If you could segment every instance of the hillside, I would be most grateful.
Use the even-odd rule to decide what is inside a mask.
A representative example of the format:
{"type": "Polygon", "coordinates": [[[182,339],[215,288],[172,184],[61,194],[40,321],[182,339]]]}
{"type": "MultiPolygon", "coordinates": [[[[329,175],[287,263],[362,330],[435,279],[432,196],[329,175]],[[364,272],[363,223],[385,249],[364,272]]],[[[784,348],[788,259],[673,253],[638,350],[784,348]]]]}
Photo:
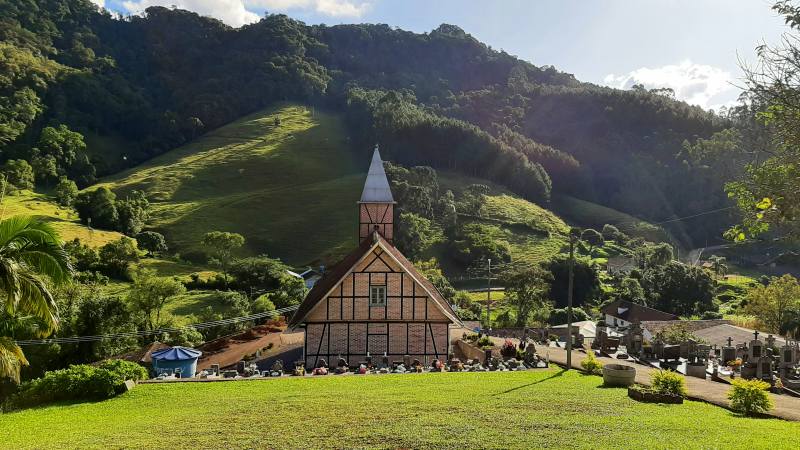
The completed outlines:
{"type": "Polygon", "coordinates": [[[84,243],[94,247],[99,247],[111,241],[119,239],[122,235],[116,232],[90,228],[83,225],[79,222],[77,213],[70,208],[64,208],[55,203],[52,197],[45,194],[22,190],[12,194],[3,196],[0,202],[0,217],[4,218],[16,215],[31,215],[51,223],[65,242],[78,238],[84,243]]]}
{"type": "Polygon", "coordinates": [[[144,190],[151,200],[153,209],[151,227],[164,233],[171,245],[188,258],[202,250],[200,242],[204,233],[214,230],[237,232],[246,237],[245,253],[253,255],[265,253],[296,265],[335,259],[356,243],[355,202],[359,197],[365,169],[352,152],[340,119],[336,115],[293,104],[284,104],[251,115],[206,134],[189,144],[171,151],[143,164],[101,182],[122,195],[133,190],[144,190]]]}
{"type": "Polygon", "coordinates": [[[118,398],[94,403],[49,406],[0,415],[0,432],[9,448],[104,448],[120,446],[140,448],[190,447],[195,448],[263,447],[280,448],[322,447],[349,448],[535,448],[544,445],[555,448],[707,448],[782,448],[786,438],[800,432],[799,424],[775,419],[740,418],[719,407],[691,400],[679,405],[639,403],[627,397],[625,389],[603,388],[599,377],[551,369],[538,371],[365,376],[338,376],[201,383],[143,384],[118,398]],[[47,433],[42,432],[42,424],[47,424],[47,433]],[[313,423],[311,427],[298,424],[313,423]]]}
{"type": "MultiPolygon", "coordinates": [[[[188,143],[203,134],[282,101],[319,105],[346,115],[348,133],[360,148],[381,142],[391,159],[406,165],[426,165],[499,182],[525,198],[545,205],[552,194],[574,196],[656,223],[731,205],[717,176],[688,168],[681,154],[684,142],[694,142],[732,125],[729,120],[654,91],[643,89],[619,90],[582,82],[570,74],[495,50],[455,25],[443,24],[426,33],[414,33],[383,24],[309,25],[280,14],[269,14],[259,22],[238,28],[180,9],[149,7],[144,15],[118,19],[85,0],[31,2],[12,0],[0,4],[2,54],[10,63],[0,66],[0,78],[11,80],[0,92],[10,114],[0,118],[0,150],[4,159],[32,160],[45,127],[66,127],[85,136],[86,148],[77,148],[77,158],[63,158],[64,151],[47,150],[59,170],[85,188],[100,178],[142,163],[188,143]]],[[[706,218],[678,235],[683,244],[713,241],[736,219],[725,214],[706,218]]],[[[164,191],[181,211],[197,206],[184,203],[165,181],[164,191]]],[[[269,236],[260,236],[267,248],[280,245],[269,236]]],[[[220,196],[219,202],[235,200],[233,190],[220,196]]],[[[305,254],[299,261],[311,261],[324,255],[305,254]]]]}

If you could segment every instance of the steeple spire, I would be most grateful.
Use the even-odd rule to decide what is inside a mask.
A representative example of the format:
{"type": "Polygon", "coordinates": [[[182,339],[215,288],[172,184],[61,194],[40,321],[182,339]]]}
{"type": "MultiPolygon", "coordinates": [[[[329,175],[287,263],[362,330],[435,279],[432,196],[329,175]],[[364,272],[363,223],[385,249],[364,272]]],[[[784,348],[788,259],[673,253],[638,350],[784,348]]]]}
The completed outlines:
{"type": "Polygon", "coordinates": [[[371,236],[376,231],[391,243],[393,239],[393,215],[395,203],[379,152],[378,145],[376,145],[371,162],[359,204],[359,241],[371,236]]]}
{"type": "Polygon", "coordinates": [[[394,203],[390,187],[379,151],[379,146],[376,144],[361,197],[360,202],[365,203],[394,203]]]}

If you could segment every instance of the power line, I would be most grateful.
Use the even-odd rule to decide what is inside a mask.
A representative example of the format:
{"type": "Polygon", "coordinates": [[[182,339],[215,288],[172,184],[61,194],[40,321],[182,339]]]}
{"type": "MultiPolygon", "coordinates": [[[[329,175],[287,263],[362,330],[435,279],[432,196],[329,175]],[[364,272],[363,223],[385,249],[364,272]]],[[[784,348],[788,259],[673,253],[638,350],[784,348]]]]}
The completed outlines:
{"type": "Polygon", "coordinates": [[[197,330],[256,320],[277,315],[295,310],[300,306],[294,305],[288,307],[266,312],[250,315],[182,326],[183,327],[165,328],[150,330],[100,335],[67,337],[59,338],[32,340],[19,340],[14,342],[20,346],[71,343],[93,342],[100,341],[104,339],[121,339],[135,337],[143,337],[149,335],[178,332],[188,328],[192,328],[197,330]]]}
{"type": "Polygon", "coordinates": [[[737,208],[737,206],[731,206],[707,211],[688,216],[677,218],[655,223],[652,223],[652,225],[659,225],[672,222],[680,221],[697,217],[727,210],[737,208]]]}

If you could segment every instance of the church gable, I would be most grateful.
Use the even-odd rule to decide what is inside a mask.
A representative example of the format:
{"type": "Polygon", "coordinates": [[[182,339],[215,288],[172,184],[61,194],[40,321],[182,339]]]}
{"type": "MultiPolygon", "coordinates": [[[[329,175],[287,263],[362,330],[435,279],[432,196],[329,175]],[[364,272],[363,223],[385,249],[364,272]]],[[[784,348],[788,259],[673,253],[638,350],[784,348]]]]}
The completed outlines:
{"type": "Polygon", "coordinates": [[[376,246],[368,254],[364,256],[342,280],[332,288],[329,294],[313,307],[305,321],[381,321],[387,320],[447,322],[451,321],[442,311],[440,306],[429,296],[426,289],[387,252],[380,246],[376,246]],[[385,287],[385,302],[376,306],[370,303],[371,287],[385,287]]]}

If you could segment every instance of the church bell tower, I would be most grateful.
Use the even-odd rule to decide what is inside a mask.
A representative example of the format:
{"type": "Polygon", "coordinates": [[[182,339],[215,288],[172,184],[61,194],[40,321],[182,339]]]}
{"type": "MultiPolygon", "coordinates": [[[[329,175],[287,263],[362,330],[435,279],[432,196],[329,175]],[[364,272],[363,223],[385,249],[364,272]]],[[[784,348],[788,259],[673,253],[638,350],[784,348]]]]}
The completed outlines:
{"type": "Polygon", "coordinates": [[[379,152],[378,146],[376,145],[360,200],[358,203],[359,207],[359,242],[371,235],[373,231],[377,231],[389,242],[393,242],[393,213],[395,203],[379,152]]]}

